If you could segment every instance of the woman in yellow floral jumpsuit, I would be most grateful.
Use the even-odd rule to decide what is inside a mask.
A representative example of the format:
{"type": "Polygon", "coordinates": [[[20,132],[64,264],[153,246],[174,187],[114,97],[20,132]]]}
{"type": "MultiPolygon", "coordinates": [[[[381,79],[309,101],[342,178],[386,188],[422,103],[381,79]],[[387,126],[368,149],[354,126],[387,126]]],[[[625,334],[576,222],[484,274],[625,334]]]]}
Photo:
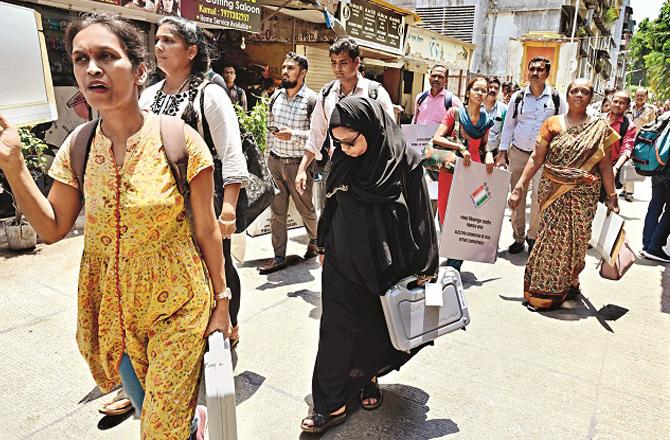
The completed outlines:
{"type": "Polygon", "coordinates": [[[83,192],[70,163],[68,137],[49,172],[55,181],[47,199],[41,195],[25,166],[16,132],[0,115],[0,165],[28,219],[45,242],[52,243],[61,239],[69,232],[81,209],[83,193],[86,216],[84,250],[80,268],[77,342],[97,384],[105,392],[120,382],[119,367],[126,354],[146,395],[142,407],[141,433],[143,439],[184,440],[189,437],[189,428],[195,407],[205,336],[217,329],[229,335],[228,301],[220,295],[215,308],[212,293],[225,292],[224,265],[220,235],[213,208],[212,158],[205,143],[195,131],[186,126],[185,137],[189,157],[187,178],[190,183],[194,238],[201,252],[195,246],[183,198],[178,191],[162,146],[158,117],[142,113],[138,105],[138,91],[146,77],[145,52],[142,37],[131,25],[109,15],[97,14],[73,24],[66,37],[79,87],[89,104],[102,115],[88,155],[83,192]]]}

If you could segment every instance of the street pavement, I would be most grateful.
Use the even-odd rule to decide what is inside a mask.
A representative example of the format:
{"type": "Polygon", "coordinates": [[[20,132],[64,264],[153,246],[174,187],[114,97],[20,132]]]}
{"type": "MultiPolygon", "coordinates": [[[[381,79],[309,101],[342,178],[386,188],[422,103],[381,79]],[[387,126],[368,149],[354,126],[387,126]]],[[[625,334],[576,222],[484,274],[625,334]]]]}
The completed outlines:
{"type": "MultiPolygon", "coordinates": [[[[239,439],[289,439],[304,438],[345,439],[668,439],[670,434],[670,273],[665,266],[641,259],[620,282],[602,280],[597,273],[597,258],[590,252],[582,279],[583,297],[554,312],[532,313],[521,305],[523,272],[526,254],[511,256],[502,250],[495,265],[464,263],[463,276],[472,319],[469,329],[444,336],[416,356],[402,370],[380,378],[384,395],[383,406],[374,412],[363,411],[352,401],[348,422],[319,437],[300,434],[299,422],[307,415],[312,371],[318,339],[320,308],[320,268],[316,261],[305,262],[269,276],[259,276],[256,267],[272,253],[269,235],[247,240],[247,261],[239,266],[244,289],[241,316],[241,337],[235,361],[239,439]]],[[[2,389],[0,404],[0,439],[139,439],[139,420],[101,417],[96,410],[106,399],[101,397],[76,346],[76,281],[83,240],[79,235],[50,246],[39,245],[33,253],[17,254],[0,248],[0,342],[2,389]]],[[[639,251],[643,221],[650,192],[649,181],[638,185],[635,203],[621,202],[632,248],[639,251]]],[[[302,255],[307,240],[303,228],[290,232],[289,253],[302,255]]],[[[504,220],[501,249],[511,242],[511,226],[504,220]]]]}

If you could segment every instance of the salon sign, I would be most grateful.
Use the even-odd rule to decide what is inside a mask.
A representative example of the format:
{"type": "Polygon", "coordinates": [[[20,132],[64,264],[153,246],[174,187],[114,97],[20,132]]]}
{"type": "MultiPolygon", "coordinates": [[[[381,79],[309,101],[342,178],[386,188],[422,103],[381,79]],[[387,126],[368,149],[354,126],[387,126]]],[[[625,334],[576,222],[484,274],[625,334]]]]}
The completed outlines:
{"type": "Polygon", "coordinates": [[[186,18],[205,24],[213,25],[236,30],[253,33],[260,32],[261,28],[261,0],[182,0],[181,11],[182,17],[186,18]]]}

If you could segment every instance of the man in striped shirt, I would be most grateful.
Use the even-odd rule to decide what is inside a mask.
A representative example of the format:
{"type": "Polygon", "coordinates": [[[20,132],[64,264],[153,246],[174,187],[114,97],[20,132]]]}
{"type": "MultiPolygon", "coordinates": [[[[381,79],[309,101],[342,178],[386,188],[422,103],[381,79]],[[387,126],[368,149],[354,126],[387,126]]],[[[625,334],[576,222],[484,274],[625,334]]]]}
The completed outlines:
{"type": "Polygon", "coordinates": [[[304,151],[310,128],[310,121],[317,99],[316,93],[307,87],[304,83],[308,68],[308,59],[290,51],[282,66],[282,87],[271,96],[268,118],[269,133],[266,147],[269,151],[268,168],[279,190],[271,205],[271,234],[275,257],[259,268],[262,275],[284,269],[287,265],[286,257],[287,237],[287,215],[291,196],[306,228],[310,240],[304,258],[314,258],[317,254],[316,238],[317,228],[317,217],[312,200],[312,191],[314,172],[313,166],[308,169],[306,190],[301,193],[297,191],[294,183],[304,151]]]}

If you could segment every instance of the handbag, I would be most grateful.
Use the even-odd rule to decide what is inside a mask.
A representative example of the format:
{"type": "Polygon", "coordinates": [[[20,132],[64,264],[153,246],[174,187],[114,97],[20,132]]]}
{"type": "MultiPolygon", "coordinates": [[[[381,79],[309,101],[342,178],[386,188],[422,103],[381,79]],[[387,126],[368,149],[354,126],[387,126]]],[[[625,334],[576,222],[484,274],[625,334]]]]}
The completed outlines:
{"type": "Polygon", "coordinates": [[[242,147],[245,157],[249,174],[249,181],[246,187],[241,189],[236,210],[236,233],[242,232],[264,211],[270,206],[275,195],[275,185],[266,163],[252,133],[242,133],[242,147]]]}
{"type": "MultiPolygon", "coordinates": [[[[275,195],[275,184],[270,174],[269,170],[252,133],[246,132],[240,127],[243,154],[244,154],[249,174],[249,181],[246,187],[240,189],[236,211],[236,233],[241,233],[266,209],[270,206],[275,195]]],[[[215,207],[217,214],[220,212],[223,200],[223,192],[221,176],[221,161],[216,151],[204,110],[204,94],[205,87],[213,83],[206,83],[201,92],[200,99],[200,109],[202,120],[204,139],[214,157],[215,167],[215,207]]]]}
{"type": "Polygon", "coordinates": [[[601,265],[599,273],[602,278],[610,280],[620,280],[624,275],[636,261],[636,256],[625,237],[625,231],[622,231],[619,240],[621,240],[619,251],[614,259],[614,263],[613,265],[603,259],[601,265]]]}

